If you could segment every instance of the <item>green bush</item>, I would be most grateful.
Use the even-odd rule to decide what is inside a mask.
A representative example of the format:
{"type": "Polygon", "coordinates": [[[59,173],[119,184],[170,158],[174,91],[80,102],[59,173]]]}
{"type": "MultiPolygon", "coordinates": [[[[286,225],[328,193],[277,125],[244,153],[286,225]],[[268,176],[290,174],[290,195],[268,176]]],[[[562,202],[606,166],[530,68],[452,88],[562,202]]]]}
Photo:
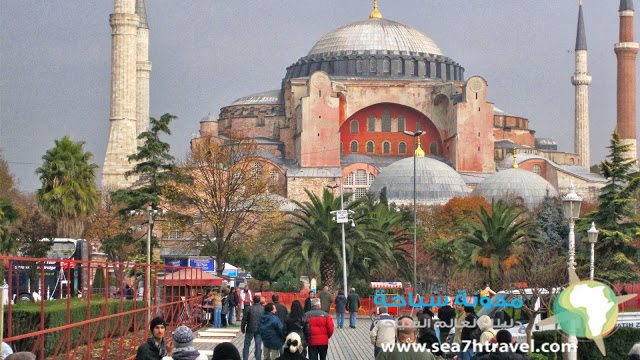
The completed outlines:
{"type": "Polygon", "coordinates": [[[302,288],[302,282],[293,275],[289,273],[286,273],[279,277],[277,281],[271,284],[271,290],[275,292],[299,292],[302,288]]]}
{"type": "MultiPolygon", "coordinates": [[[[44,328],[49,329],[83,321],[87,319],[87,300],[73,298],[71,302],[70,311],[70,321],[67,323],[67,308],[66,299],[45,301],[44,328]]],[[[40,330],[40,303],[22,303],[12,307],[12,336],[22,335],[40,330]]],[[[94,342],[103,338],[107,319],[87,325],[70,328],[70,348],[72,349],[87,342],[87,336],[92,336],[94,342]]],[[[129,314],[119,317],[115,317],[108,320],[108,327],[110,332],[115,332],[116,337],[133,330],[133,325],[127,329],[130,320],[133,315],[129,314]],[[122,320],[122,326],[120,326],[120,320],[122,320]]],[[[60,339],[66,337],[64,331],[56,331],[45,335],[45,356],[53,355],[60,339]]],[[[119,300],[109,301],[108,314],[115,314],[132,310],[134,302],[129,300],[123,301],[123,307],[121,311],[119,300]]],[[[105,316],[104,312],[105,302],[104,298],[92,299],[90,309],[91,318],[105,316]]],[[[12,347],[18,351],[31,351],[38,337],[32,337],[12,342],[12,347]]],[[[144,329],[144,319],[147,314],[143,311],[135,313],[137,329],[144,329]]],[[[63,339],[58,353],[63,353],[66,348],[66,343],[63,339]]],[[[145,306],[143,302],[137,301],[137,309],[145,306]]],[[[4,316],[6,325],[8,319],[6,310],[4,316]]],[[[4,336],[7,337],[7,330],[5,326],[4,336]]]]}
{"type": "MultiPolygon", "coordinates": [[[[589,340],[579,340],[578,347],[578,360],[595,360],[618,359],[626,359],[628,353],[631,348],[640,338],[640,329],[634,328],[623,327],[617,328],[610,334],[604,338],[604,342],[607,354],[607,357],[602,356],[595,343],[589,340]]],[[[544,342],[551,343],[562,343],[562,334],[558,331],[545,331],[543,332],[534,332],[533,335],[535,342],[537,348],[544,342]]],[[[554,359],[554,354],[550,353],[545,353],[547,359],[554,359]]],[[[545,358],[539,357],[537,359],[543,360],[545,358]]],[[[559,360],[562,357],[558,356],[559,360]]]]}

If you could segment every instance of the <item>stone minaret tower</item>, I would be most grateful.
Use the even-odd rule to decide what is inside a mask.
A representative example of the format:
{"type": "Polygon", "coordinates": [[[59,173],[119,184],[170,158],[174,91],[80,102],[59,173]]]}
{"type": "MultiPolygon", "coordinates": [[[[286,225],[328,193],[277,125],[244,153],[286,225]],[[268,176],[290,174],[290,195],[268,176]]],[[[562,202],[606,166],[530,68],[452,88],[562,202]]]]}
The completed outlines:
{"type": "Polygon", "coordinates": [[[574,152],[580,155],[580,165],[586,167],[590,167],[590,150],[589,127],[588,87],[591,82],[591,77],[587,73],[587,47],[585,30],[582,7],[582,0],[579,6],[578,23],[575,50],[575,72],[571,79],[572,84],[575,86],[575,127],[574,152]]]}
{"type": "MultiPolygon", "coordinates": [[[[144,0],[136,0],[136,5],[135,12],[139,17],[139,25],[137,31],[137,51],[136,76],[137,80],[136,87],[136,107],[137,129],[137,135],[143,132],[148,131],[149,127],[149,81],[151,69],[151,63],[149,60],[149,30],[144,0]]],[[[138,140],[137,145],[142,145],[144,141],[138,140]]]]}
{"type": "Polygon", "coordinates": [[[639,44],[634,41],[634,26],[633,21],[634,15],[633,0],[621,0],[619,10],[620,23],[619,42],[614,45],[614,49],[617,59],[617,130],[620,136],[622,144],[629,145],[629,150],[624,156],[629,159],[637,159],[636,134],[636,58],[639,48],[639,44]]]}

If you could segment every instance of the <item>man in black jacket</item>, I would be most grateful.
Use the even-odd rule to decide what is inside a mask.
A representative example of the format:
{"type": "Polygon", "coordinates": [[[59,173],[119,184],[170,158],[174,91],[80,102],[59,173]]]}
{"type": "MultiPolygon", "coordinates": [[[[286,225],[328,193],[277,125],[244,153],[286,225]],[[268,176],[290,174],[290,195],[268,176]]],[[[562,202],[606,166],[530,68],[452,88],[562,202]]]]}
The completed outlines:
{"type": "Polygon", "coordinates": [[[283,324],[284,325],[286,321],[288,315],[288,311],[286,307],[280,303],[279,302],[279,295],[273,293],[272,298],[272,302],[276,309],[276,315],[279,319],[282,325],[283,324]]]}
{"type": "Polygon", "coordinates": [[[150,325],[150,329],[152,333],[152,337],[148,338],[147,342],[144,343],[138,348],[135,360],[160,360],[171,352],[171,347],[168,347],[164,338],[166,327],[166,323],[162,317],[157,317],[152,319],[150,325]]]}
{"type": "Polygon", "coordinates": [[[451,305],[450,301],[448,304],[442,307],[438,311],[438,316],[439,320],[443,321],[446,325],[440,327],[440,342],[443,343],[447,342],[447,339],[449,335],[451,330],[455,325],[453,322],[455,321],[456,315],[455,309],[451,305]]]}
{"type": "Polygon", "coordinates": [[[228,320],[228,324],[229,326],[233,325],[233,324],[235,309],[239,303],[239,296],[236,292],[236,288],[232,287],[228,296],[229,306],[228,320]]]}
{"type": "Polygon", "coordinates": [[[260,316],[264,314],[264,308],[260,303],[260,296],[255,295],[253,299],[254,304],[245,309],[241,324],[241,332],[245,335],[243,353],[243,360],[248,360],[250,348],[252,341],[255,340],[255,350],[254,354],[256,360],[261,360],[262,356],[262,341],[261,336],[258,330],[258,323],[260,316]]]}

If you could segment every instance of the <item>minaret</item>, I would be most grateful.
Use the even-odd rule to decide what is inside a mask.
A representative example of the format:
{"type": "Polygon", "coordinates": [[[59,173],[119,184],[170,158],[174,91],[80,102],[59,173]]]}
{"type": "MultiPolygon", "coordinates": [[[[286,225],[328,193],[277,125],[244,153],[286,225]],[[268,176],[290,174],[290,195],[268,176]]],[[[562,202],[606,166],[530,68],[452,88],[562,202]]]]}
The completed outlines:
{"type": "Polygon", "coordinates": [[[580,1],[578,19],[577,32],[575,50],[575,72],[571,79],[572,84],[575,86],[575,125],[574,152],[580,156],[580,165],[586,167],[590,167],[590,150],[589,127],[588,87],[591,82],[591,77],[587,73],[587,47],[585,30],[582,7],[582,1],[580,1]]]}
{"type": "Polygon", "coordinates": [[[634,41],[634,28],[633,19],[634,15],[633,0],[621,0],[619,10],[620,23],[619,42],[614,45],[614,49],[617,59],[617,130],[621,139],[621,144],[625,145],[629,145],[629,150],[623,155],[628,159],[637,159],[636,144],[636,58],[639,48],[639,44],[634,41]]]}
{"type": "Polygon", "coordinates": [[[125,179],[124,173],[134,167],[128,160],[129,155],[136,153],[136,127],[136,65],[137,31],[140,21],[139,17],[135,12],[135,0],[114,0],[114,13],[110,15],[110,24],[112,28],[111,77],[110,130],[102,176],[102,187],[103,191],[113,190],[131,185],[136,179],[132,177],[125,179]]]}
{"type": "MultiPolygon", "coordinates": [[[[149,29],[147,19],[145,4],[144,0],[136,0],[136,5],[135,12],[139,17],[139,23],[137,31],[137,52],[136,75],[137,80],[136,87],[136,108],[137,130],[137,135],[143,132],[148,131],[149,127],[149,81],[151,69],[151,63],[149,60],[149,29]]],[[[137,145],[139,146],[143,145],[144,141],[138,140],[137,145]]]]}

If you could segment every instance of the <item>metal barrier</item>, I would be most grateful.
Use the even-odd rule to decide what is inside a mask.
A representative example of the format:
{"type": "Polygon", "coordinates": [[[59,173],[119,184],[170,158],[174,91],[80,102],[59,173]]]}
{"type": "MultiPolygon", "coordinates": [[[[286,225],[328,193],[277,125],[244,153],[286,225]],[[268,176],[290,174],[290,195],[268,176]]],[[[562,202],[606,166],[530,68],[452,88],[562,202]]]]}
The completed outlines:
{"type": "Polygon", "coordinates": [[[168,324],[167,334],[177,326],[186,325],[195,329],[200,326],[202,295],[206,286],[211,285],[211,276],[207,277],[200,269],[170,266],[94,261],[80,261],[0,256],[8,289],[7,303],[0,319],[0,325],[4,323],[4,332],[0,334],[0,340],[7,342],[16,350],[33,352],[40,359],[134,359],[137,347],[149,337],[149,324],[152,317],[163,316],[168,324]],[[146,266],[150,267],[151,280],[147,278],[146,266]],[[28,298],[34,298],[35,302],[26,303],[28,298]],[[144,284],[151,284],[149,292],[144,284]]]}

